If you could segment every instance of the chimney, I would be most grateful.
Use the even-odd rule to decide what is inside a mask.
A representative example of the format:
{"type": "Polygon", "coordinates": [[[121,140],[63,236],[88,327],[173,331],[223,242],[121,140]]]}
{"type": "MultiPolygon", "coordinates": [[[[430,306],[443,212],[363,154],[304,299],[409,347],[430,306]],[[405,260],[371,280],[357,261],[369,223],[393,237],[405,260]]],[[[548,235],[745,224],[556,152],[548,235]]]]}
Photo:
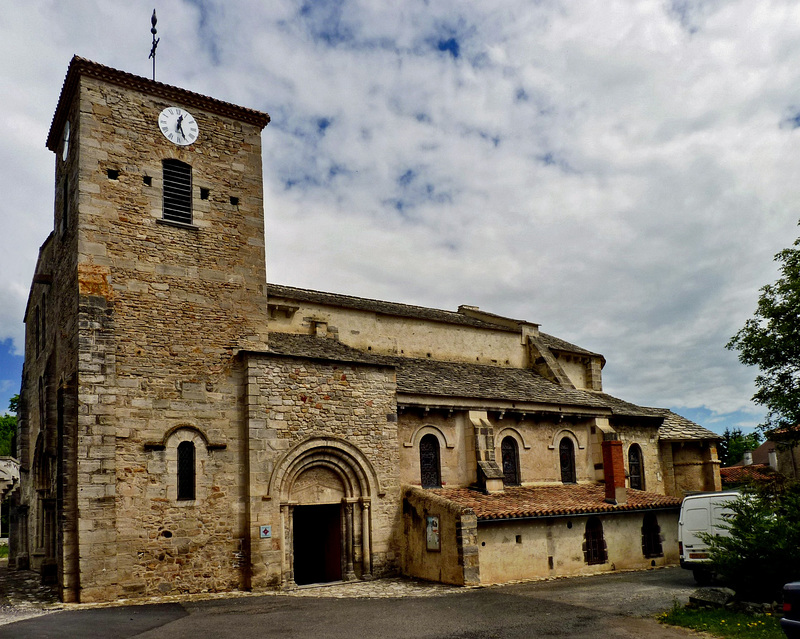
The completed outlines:
{"type": "Polygon", "coordinates": [[[616,505],[627,503],[627,496],[625,484],[625,471],[622,444],[615,433],[604,433],[602,442],[603,468],[605,483],[605,502],[616,505]]]}
{"type": "Polygon", "coordinates": [[[778,472],[778,458],[776,450],[774,448],[769,450],[768,457],[769,461],[769,465],[772,470],[778,472]]]}
{"type": "Polygon", "coordinates": [[[748,466],[753,464],[753,456],[752,451],[748,450],[744,452],[743,459],[743,466],[748,466]]]}

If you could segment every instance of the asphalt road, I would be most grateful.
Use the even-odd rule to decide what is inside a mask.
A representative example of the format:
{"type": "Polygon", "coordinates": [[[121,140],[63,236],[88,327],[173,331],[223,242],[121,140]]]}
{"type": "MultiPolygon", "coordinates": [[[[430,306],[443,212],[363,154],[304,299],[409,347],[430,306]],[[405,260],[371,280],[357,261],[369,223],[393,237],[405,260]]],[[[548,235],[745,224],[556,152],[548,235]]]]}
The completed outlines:
{"type": "Polygon", "coordinates": [[[277,595],[107,608],[96,608],[62,611],[0,627],[0,637],[19,639],[54,637],[163,639],[206,638],[262,639],[266,637],[352,639],[390,639],[411,637],[425,639],[510,639],[538,637],[611,638],[686,638],[690,633],[658,624],[652,616],[670,607],[675,600],[685,603],[695,587],[690,572],[676,568],[632,573],[624,573],[477,589],[445,595],[383,599],[308,597],[277,595]]]}

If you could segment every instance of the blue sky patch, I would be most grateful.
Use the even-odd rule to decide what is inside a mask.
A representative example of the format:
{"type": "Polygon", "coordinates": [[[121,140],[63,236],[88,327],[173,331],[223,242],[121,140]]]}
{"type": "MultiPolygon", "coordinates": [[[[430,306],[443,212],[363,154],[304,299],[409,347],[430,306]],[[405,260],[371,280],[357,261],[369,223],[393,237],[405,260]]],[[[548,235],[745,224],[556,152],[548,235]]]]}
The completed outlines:
{"type": "Polygon", "coordinates": [[[347,24],[344,13],[345,0],[310,0],[302,5],[298,13],[299,17],[304,23],[308,31],[314,39],[332,47],[353,42],[355,38],[355,34],[351,25],[347,24]]]}
{"type": "Polygon", "coordinates": [[[800,128],[800,112],[793,108],[792,111],[788,117],[781,123],[782,127],[787,127],[791,129],[795,129],[800,128]]]}
{"type": "Polygon", "coordinates": [[[7,413],[9,401],[12,396],[19,393],[21,382],[22,368],[24,360],[22,356],[15,354],[11,338],[0,341],[0,415],[7,413]]]}
{"type": "Polygon", "coordinates": [[[437,44],[437,49],[442,52],[446,52],[451,54],[453,58],[459,58],[460,54],[460,46],[457,39],[454,37],[450,37],[450,38],[439,40],[437,44]]]}

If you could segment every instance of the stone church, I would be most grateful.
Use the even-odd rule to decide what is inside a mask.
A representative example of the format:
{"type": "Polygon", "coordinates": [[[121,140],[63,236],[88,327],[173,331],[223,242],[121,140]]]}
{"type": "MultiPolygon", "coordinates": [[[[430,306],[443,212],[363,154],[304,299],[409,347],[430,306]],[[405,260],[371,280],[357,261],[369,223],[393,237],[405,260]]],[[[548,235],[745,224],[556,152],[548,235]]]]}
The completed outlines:
{"type": "Polygon", "coordinates": [[[448,311],[266,283],[261,136],[270,116],[75,57],[69,67],[46,144],[55,155],[54,228],[41,246],[25,314],[26,340],[17,443],[21,488],[13,495],[10,566],[37,570],[59,586],[63,601],[91,602],[167,594],[293,588],[307,584],[402,574],[454,584],[470,585],[665,565],[677,562],[677,518],[681,496],[688,491],[720,489],[715,434],[667,410],[636,406],[602,392],[603,356],[542,332],[536,323],[496,315],[471,305],[448,311]]]}

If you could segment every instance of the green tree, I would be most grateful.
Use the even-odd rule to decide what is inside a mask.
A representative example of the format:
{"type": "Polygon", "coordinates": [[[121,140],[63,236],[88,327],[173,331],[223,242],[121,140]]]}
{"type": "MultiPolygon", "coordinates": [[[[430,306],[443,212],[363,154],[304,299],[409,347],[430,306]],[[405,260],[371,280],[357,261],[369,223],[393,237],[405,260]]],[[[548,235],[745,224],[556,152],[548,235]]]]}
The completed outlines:
{"type": "MultiPolygon", "coordinates": [[[[12,441],[16,433],[17,418],[16,415],[5,414],[0,417],[0,456],[8,456],[12,455],[12,441]]],[[[19,399],[19,395],[14,395],[10,400],[9,405],[9,409],[16,413],[18,409],[19,399]]]]}
{"type": "Polygon", "coordinates": [[[746,487],[741,497],[728,504],[732,514],[727,524],[728,536],[705,536],[705,541],[709,544],[712,569],[721,581],[735,590],[738,598],[753,601],[779,601],[784,583],[800,578],[800,483],[782,479],[778,476],[771,484],[746,487]]]}
{"type": "Polygon", "coordinates": [[[739,350],[739,360],[745,364],[759,367],[759,372],[755,381],[757,389],[752,401],[767,408],[767,416],[762,428],[768,431],[777,430],[784,435],[783,439],[793,443],[800,442],[800,347],[800,238],[790,248],[784,249],[774,257],[780,265],[780,276],[776,282],[762,288],[755,313],[729,342],[726,348],[739,350]]]}
{"type": "Polygon", "coordinates": [[[737,463],[742,459],[745,451],[749,450],[753,450],[761,444],[763,439],[761,435],[757,432],[746,434],[739,428],[730,429],[726,428],[719,443],[717,448],[720,461],[722,467],[727,467],[737,463]]]}

